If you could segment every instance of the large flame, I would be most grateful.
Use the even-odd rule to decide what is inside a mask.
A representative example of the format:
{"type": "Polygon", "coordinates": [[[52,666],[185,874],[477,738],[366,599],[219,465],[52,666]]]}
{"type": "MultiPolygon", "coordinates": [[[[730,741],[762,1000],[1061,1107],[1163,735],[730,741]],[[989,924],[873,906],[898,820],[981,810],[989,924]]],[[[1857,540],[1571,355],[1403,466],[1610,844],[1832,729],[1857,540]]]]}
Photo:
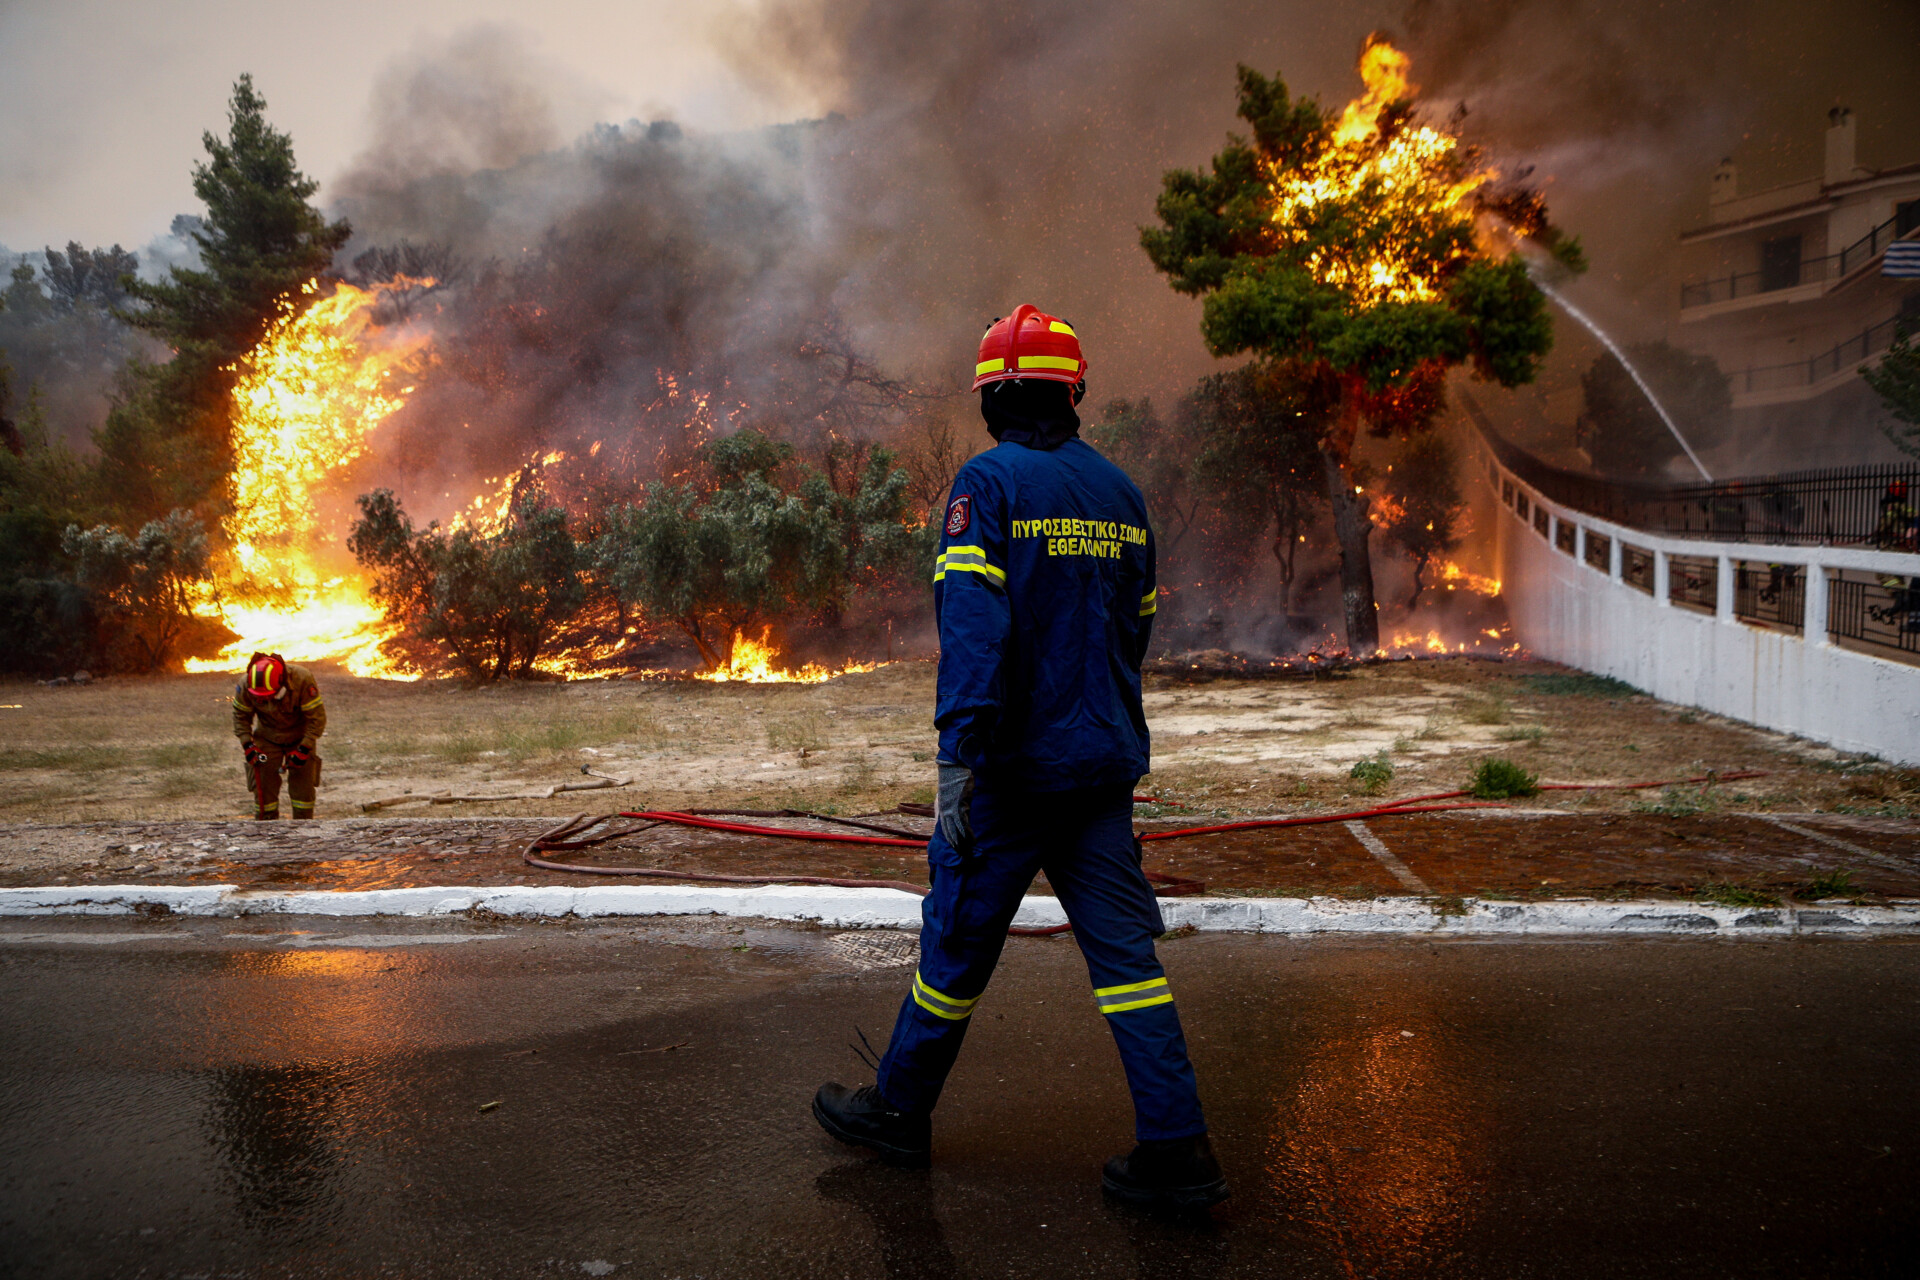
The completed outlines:
{"type": "Polygon", "coordinates": [[[1343,109],[1324,154],[1306,170],[1277,170],[1271,175],[1275,201],[1274,220],[1283,236],[1299,235],[1322,204],[1352,197],[1369,187],[1377,191],[1387,216],[1381,221],[1384,237],[1348,238],[1367,246],[1363,257],[1342,248],[1316,251],[1307,261],[1314,275],[1329,283],[1356,289],[1366,301],[1425,301],[1437,297],[1435,285],[1411,239],[1393,236],[1392,228],[1428,226],[1435,215],[1467,216],[1467,198],[1494,175],[1488,172],[1461,173],[1458,138],[1442,130],[1402,121],[1383,134],[1382,113],[1410,97],[1409,58],[1380,37],[1373,37],[1363,52],[1358,67],[1367,91],[1343,109]]]}
{"type": "Polygon", "coordinates": [[[257,649],[301,659],[334,658],[356,675],[405,677],[379,650],[392,631],[359,577],[319,550],[333,541],[323,537],[313,495],[333,476],[365,454],[369,435],[402,404],[411,386],[395,386],[407,362],[426,342],[423,333],[373,331],[372,311],[383,293],[430,283],[402,278],[364,290],[341,282],[323,297],[318,282],[310,282],[242,363],[233,395],[231,513],[223,523],[225,561],[203,604],[240,637],[216,658],[189,660],[189,671],[231,669],[257,649]]]}

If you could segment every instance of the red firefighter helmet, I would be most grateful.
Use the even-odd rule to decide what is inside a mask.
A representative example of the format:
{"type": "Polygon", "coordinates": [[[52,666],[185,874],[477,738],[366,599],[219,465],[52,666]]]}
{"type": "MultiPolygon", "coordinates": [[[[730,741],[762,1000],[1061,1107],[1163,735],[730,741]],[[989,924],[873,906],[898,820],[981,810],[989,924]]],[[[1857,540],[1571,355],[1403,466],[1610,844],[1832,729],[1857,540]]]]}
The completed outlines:
{"type": "Polygon", "coordinates": [[[271,699],[285,687],[286,678],[284,661],[280,655],[255,652],[250,660],[246,670],[245,683],[248,694],[256,699],[265,700],[271,699]]]}
{"type": "Polygon", "coordinates": [[[1896,480],[1889,484],[1886,491],[1886,496],[1896,500],[1905,500],[1908,493],[1908,483],[1903,480],[1896,480]]]}
{"type": "Polygon", "coordinates": [[[1029,378],[1075,384],[1083,381],[1087,366],[1074,330],[1069,324],[1028,304],[1021,304],[1009,318],[996,319],[983,336],[978,353],[973,391],[993,382],[1029,378]]]}

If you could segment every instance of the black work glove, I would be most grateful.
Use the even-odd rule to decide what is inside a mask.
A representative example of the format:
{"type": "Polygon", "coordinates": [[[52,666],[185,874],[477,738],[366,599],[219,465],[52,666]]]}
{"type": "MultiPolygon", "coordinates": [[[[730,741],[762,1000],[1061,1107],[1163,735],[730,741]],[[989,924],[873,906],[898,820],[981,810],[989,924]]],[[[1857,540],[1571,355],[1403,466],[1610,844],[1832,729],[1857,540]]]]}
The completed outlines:
{"type": "Polygon", "coordinates": [[[286,764],[291,768],[298,768],[310,763],[313,758],[313,749],[302,744],[289,749],[285,755],[286,764]]]}
{"type": "Polygon", "coordinates": [[[245,748],[246,759],[249,764],[255,766],[264,766],[270,763],[270,757],[265,751],[258,748],[250,741],[245,748]]]}
{"type": "Polygon", "coordinates": [[[973,841],[970,820],[970,805],[974,784],[974,773],[965,766],[939,761],[935,818],[937,825],[950,844],[964,854],[970,851],[973,841]]]}

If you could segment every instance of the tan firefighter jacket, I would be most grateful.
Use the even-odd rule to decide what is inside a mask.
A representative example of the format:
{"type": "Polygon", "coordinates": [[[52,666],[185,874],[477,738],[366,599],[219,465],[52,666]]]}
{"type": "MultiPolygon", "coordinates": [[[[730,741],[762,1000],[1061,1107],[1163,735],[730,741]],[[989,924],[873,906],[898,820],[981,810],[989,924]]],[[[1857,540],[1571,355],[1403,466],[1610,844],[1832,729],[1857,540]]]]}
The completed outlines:
{"type": "Polygon", "coordinates": [[[284,697],[262,701],[250,697],[243,682],[237,685],[232,702],[234,734],[243,742],[256,740],[282,747],[290,747],[297,744],[311,750],[326,728],[326,713],[320,692],[311,672],[303,666],[286,663],[284,697]]]}

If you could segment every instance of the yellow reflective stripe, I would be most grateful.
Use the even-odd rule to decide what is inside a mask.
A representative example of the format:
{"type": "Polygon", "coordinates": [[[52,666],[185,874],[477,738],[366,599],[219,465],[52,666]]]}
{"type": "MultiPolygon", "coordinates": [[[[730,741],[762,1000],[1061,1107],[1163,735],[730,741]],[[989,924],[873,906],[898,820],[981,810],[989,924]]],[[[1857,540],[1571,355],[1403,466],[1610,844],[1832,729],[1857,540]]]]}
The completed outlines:
{"type": "Polygon", "coordinates": [[[1139,616],[1148,616],[1154,614],[1157,609],[1157,588],[1141,598],[1139,616]]]}
{"type": "Polygon", "coordinates": [[[1005,572],[991,565],[966,561],[955,561],[941,568],[934,576],[934,582],[942,581],[948,572],[966,571],[982,574],[1004,585],[1006,578],[1005,572]]]}
{"type": "Polygon", "coordinates": [[[1165,976],[1141,982],[1097,989],[1094,993],[1097,1005],[1102,1015],[1173,1002],[1165,976]]]}
{"type": "Polygon", "coordinates": [[[1053,320],[1050,325],[1050,331],[1061,333],[1077,337],[1074,330],[1066,323],[1058,320],[1053,320]]]}
{"type": "Polygon", "coordinates": [[[916,970],[912,990],[913,998],[919,1006],[944,1019],[958,1021],[969,1017],[973,1007],[978,1001],[979,997],[963,1000],[955,999],[927,986],[916,970]]]}
{"type": "Polygon", "coordinates": [[[1072,358],[1052,356],[1031,356],[1021,355],[1019,359],[1019,369],[1048,369],[1072,371],[1077,372],[1080,367],[1080,361],[1072,358]]]}
{"type": "Polygon", "coordinates": [[[310,810],[314,808],[316,802],[303,802],[296,800],[292,800],[292,806],[296,811],[301,810],[310,810]]]}
{"type": "Polygon", "coordinates": [[[314,710],[322,705],[322,700],[321,696],[317,695],[311,700],[301,705],[301,710],[308,711],[314,710]]]}
{"type": "Polygon", "coordinates": [[[252,704],[239,698],[234,698],[232,705],[235,709],[248,711],[253,709],[252,704]]]}
{"type": "Polygon", "coordinates": [[[1000,372],[1005,370],[1005,362],[1003,358],[995,358],[990,360],[979,362],[976,366],[976,377],[991,372],[1000,372]]]}

